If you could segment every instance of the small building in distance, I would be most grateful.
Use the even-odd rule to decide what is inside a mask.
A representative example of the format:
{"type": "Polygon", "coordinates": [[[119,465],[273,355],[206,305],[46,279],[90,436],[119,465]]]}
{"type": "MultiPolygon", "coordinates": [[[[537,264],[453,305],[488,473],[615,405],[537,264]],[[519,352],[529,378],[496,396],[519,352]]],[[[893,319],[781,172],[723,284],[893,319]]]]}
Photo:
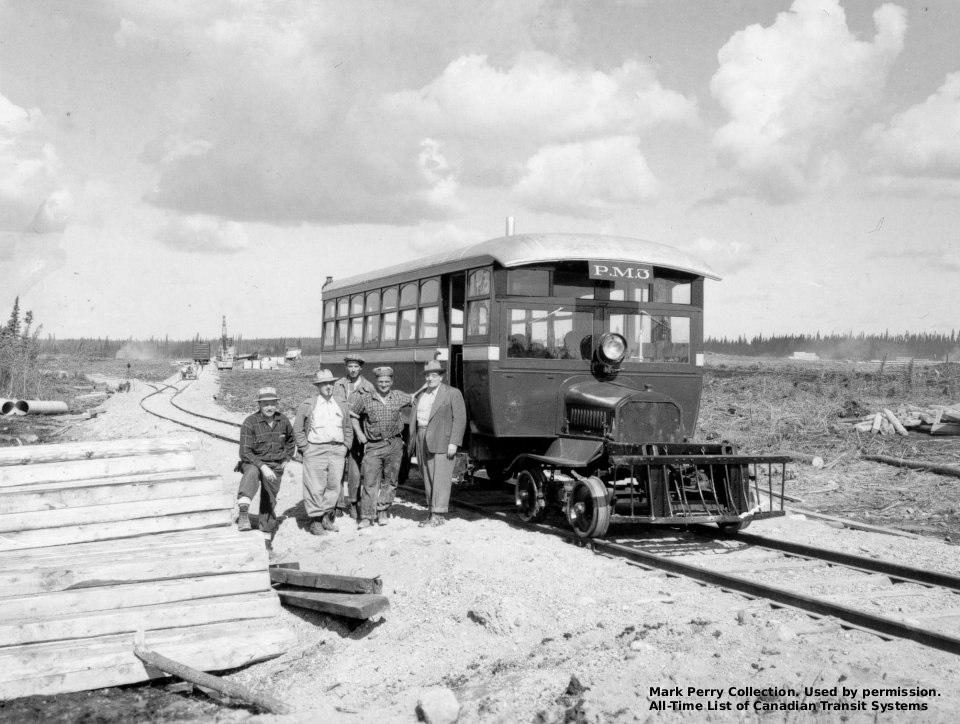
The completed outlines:
{"type": "Polygon", "coordinates": [[[795,351],[790,359],[794,360],[809,361],[817,361],[821,358],[815,353],[805,352],[799,352],[795,351]]]}

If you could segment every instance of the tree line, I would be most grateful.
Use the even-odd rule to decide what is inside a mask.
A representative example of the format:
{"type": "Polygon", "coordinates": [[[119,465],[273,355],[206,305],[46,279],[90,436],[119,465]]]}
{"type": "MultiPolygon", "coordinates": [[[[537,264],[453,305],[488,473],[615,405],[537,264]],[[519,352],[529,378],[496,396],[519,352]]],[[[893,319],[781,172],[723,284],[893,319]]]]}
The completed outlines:
{"type": "Polygon", "coordinates": [[[705,351],[723,354],[746,356],[790,357],[795,352],[816,353],[821,359],[877,360],[905,357],[943,361],[960,361],[960,341],[957,330],[947,333],[934,333],[868,334],[862,333],[798,335],[760,335],[748,338],[742,335],[735,338],[706,338],[705,351]]]}
{"type": "Polygon", "coordinates": [[[7,322],[0,329],[0,397],[10,399],[36,399],[41,396],[42,382],[39,365],[39,346],[38,339],[41,329],[39,325],[34,329],[33,312],[27,311],[22,317],[18,296],[7,322]]]}
{"type": "MultiPolygon", "coordinates": [[[[197,334],[193,339],[170,339],[169,337],[129,338],[121,339],[105,337],[89,338],[57,338],[51,335],[38,341],[39,349],[42,354],[59,354],[78,355],[94,358],[149,359],[192,359],[195,343],[209,343],[212,355],[216,355],[220,345],[220,338],[205,338],[197,334]]],[[[283,356],[288,349],[295,348],[301,349],[303,355],[316,355],[320,353],[321,339],[304,337],[246,338],[239,336],[232,339],[236,354],[257,354],[261,356],[283,356]]]]}

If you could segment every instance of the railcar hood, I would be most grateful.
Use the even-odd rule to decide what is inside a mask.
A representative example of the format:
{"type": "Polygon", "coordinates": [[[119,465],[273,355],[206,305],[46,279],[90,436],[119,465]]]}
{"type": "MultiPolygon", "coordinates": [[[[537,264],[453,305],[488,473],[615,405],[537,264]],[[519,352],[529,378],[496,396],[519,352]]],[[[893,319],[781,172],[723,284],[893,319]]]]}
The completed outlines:
{"type": "Polygon", "coordinates": [[[676,442],[681,434],[681,411],[676,401],[664,394],[646,390],[639,390],[614,383],[591,380],[572,384],[565,393],[564,398],[567,428],[569,432],[591,435],[601,435],[607,438],[624,442],[676,442]]]}

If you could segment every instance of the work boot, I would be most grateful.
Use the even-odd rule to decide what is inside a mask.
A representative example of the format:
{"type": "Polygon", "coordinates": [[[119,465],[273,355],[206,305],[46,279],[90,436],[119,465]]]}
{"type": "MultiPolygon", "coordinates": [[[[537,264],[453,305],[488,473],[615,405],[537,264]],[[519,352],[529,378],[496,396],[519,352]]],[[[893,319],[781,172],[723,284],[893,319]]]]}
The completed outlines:
{"type": "Polygon", "coordinates": [[[388,509],[380,511],[379,512],[376,519],[377,524],[381,526],[385,526],[389,524],[389,519],[391,516],[388,509]]]}
{"type": "Polygon", "coordinates": [[[314,519],[311,522],[308,529],[311,534],[316,536],[325,535],[326,531],[325,527],[322,525],[322,521],[314,519]]]}
{"type": "Polygon", "coordinates": [[[336,524],[334,518],[334,514],[331,510],[331,512],[324,514],[321,518],[320,522],[322,527],[327,531],[338,532],[339,528],[336,524]]]}
{"type": "Polygon", "coordinates": [[[248,505],[239,505],[239,511],[237,524],[239,531],[250,531],[252,528],[249,518],[248,511],[248,505]]]}
{"type": "Polygon", "coordinates": [[[373,520],[365,518],[359,521],[357,528],[360,529],[368,528],[373,526],[373,520]]]}
{"type": "Polygon", "coordinates": [[[446,521],[444,515],[438,513],[434,513],[428,523],[429,527],[436,527],[444,525],[446,521]]]}

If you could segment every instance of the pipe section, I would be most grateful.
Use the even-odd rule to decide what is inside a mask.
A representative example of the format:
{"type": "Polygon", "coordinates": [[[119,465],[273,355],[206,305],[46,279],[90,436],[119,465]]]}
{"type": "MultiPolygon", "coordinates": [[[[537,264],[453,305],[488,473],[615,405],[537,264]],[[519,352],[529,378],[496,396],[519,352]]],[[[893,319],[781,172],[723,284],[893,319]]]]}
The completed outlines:
{"type": "Polygon", "coordinates": [[[14,413],[23,415],[30,414],[40,415],[59,414],[63,414],[68,412],[68,406],[66,402],[60,401],[18,400],[15,404],[16,408],[19,412],[14,413]]]}
{"type": "Polygon", "coordinates": [[[15,407],[15,400],[8,399],[4,398],[0,398],[0,415],[7,415],[12,413],[15,407]]]}

